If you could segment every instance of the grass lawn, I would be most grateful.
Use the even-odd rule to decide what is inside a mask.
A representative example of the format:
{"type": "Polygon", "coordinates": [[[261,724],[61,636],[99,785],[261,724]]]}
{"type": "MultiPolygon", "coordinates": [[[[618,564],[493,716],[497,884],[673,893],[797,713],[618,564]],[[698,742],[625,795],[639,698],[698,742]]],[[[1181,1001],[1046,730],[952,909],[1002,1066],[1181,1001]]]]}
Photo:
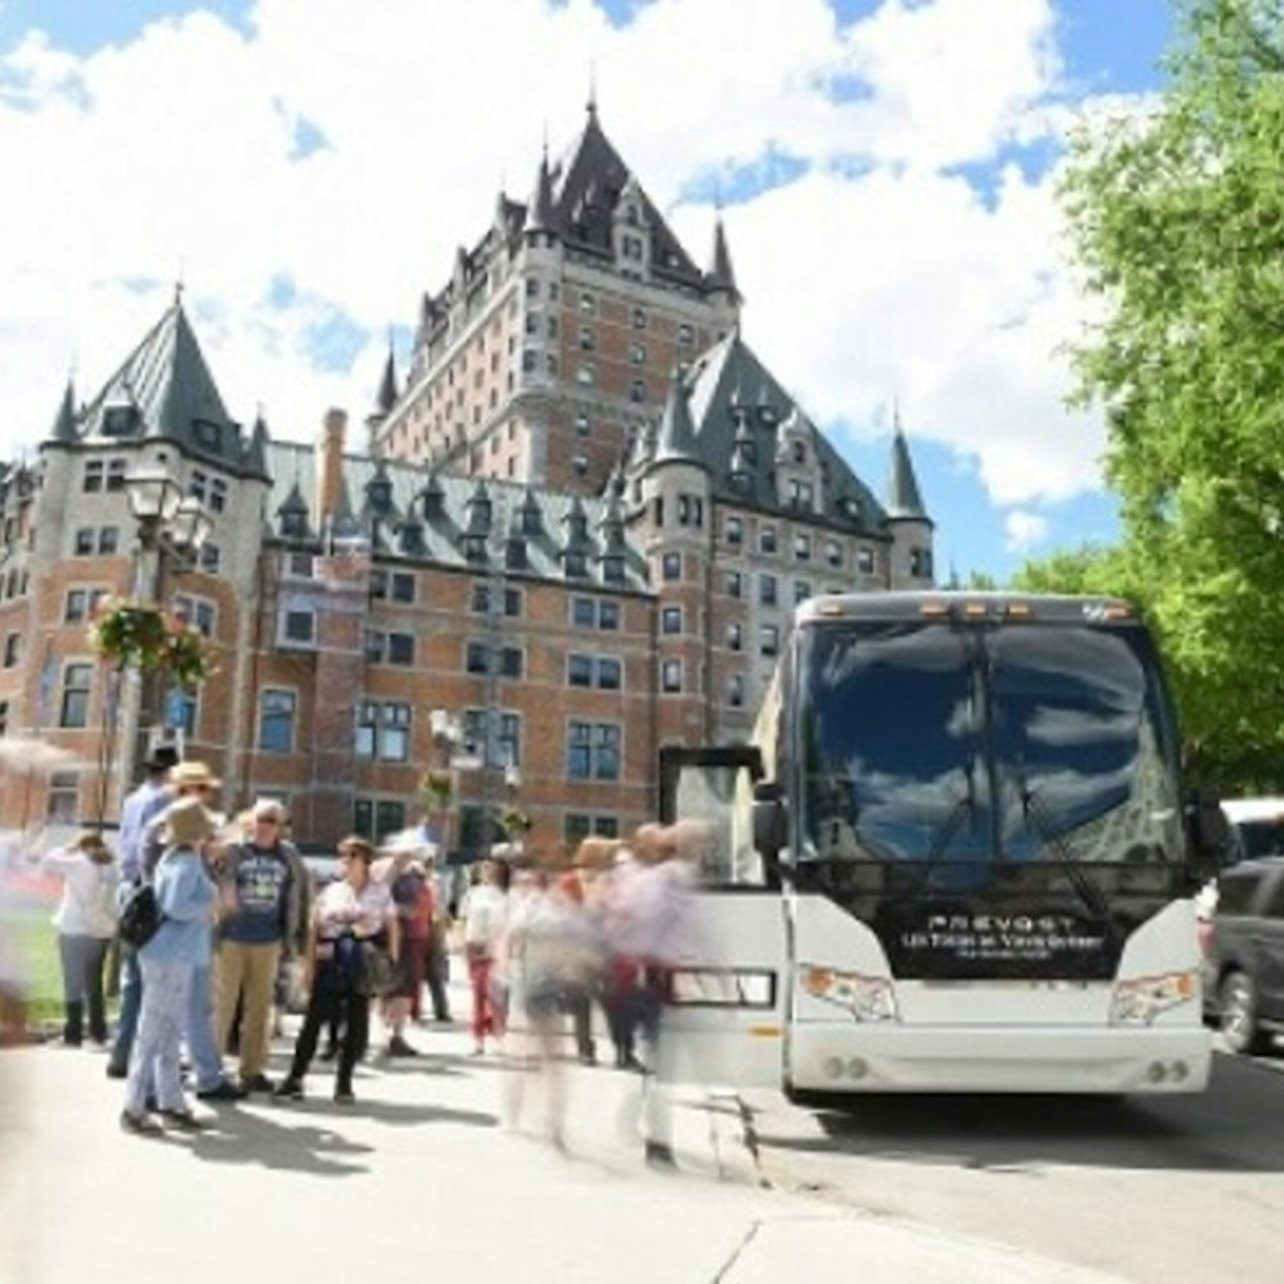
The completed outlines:
{"type": "Polygon", "coordinates": [[[25,914],[13,924],[17,930],[20,950],[26,959],[29,990],[29,1019],[32,1024],[61,1019],[63,1011],[61,970],[58,955],[56,930],[48,920],[47,914],[25,914]]]}

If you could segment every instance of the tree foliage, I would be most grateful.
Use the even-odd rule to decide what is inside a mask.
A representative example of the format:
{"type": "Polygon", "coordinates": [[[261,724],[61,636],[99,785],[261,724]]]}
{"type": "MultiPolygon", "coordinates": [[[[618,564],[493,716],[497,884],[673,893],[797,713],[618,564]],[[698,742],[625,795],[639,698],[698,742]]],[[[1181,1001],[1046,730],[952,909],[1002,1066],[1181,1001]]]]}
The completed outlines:
{"type": "Polygon", "coordinates": [[[1026,570],[1048,584],[1058,577],[1123,593],[1143,603],[1163,637],[1190,751],[1224,788],[1284,783],[1284,364],[1284,0],[1182,0],[1182,33],[1167,61],[1169,82],[1153,112],[1079,131],[1062,191],[1076,261],[1102,307],[1074,353],[1080,403],[1100,405],[1108,425],[1107,477],[1122,500],[1125,540],[1119,550],[1090,550],[1026,570]]]}

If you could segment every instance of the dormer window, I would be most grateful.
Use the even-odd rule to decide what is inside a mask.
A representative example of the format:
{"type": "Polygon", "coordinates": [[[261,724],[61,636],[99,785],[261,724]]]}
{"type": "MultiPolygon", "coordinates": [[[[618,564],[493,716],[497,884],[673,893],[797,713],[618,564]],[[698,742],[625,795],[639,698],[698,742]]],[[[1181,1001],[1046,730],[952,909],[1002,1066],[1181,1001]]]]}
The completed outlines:
{"type": "Polygon", "coordinates": [[[542,530],[542,519],[540,510],[533,503],[520,509],[520,528],[523,536],[539,535],[542,530]]]}
{"type": "Polygon", "coordinates": [[[202,419],[197,419],[192,422],[197,445],[203,450],[218,454],[221,450],[222,436],[221,427],[216,423],[202,419]]]}
{"type": "Polygon", "coordinates": [[[587,574],[587,561],[584,553],[579,551],[567,551],[564,555],[564,563],[565,573],[568,578],[585,578],[587,574]]]}
{"type": "Polygon", "coordinates": [[[775,410],[770,404],[763,404],[758,407],[758,416],[761,423],[768,426],[774,425],[777,421],[777,415],[775,410]]]}
{"type": "Polygon", "coordinates": [[[505,563],[507,568],[513,570],[526,569],[528,565],[527,548],[525,540],[520,537],[511,537],[506,541],[505,556],[505,563]]]}
{"type": "Polygon", "coordinates": [[[306,513],[301,510],[291,509],[281,513],[281,534],[287,538],[305,538],[307,533],[307,524],[306,513]]]}
{"type": "Polygon", "coordinates": [[[605,555],[602,560],[602,566],[603,580],[608,583],[616,584],[623,583],[625,576],[625,567],[623,554],[619,552],[612,552],[605,555]]]}
{"type": "Polygon", "coordinates": [[[801,465],[806,463],[806,449],[805,444],[801,441],[795,440],[791,445],[791,454],[793,462],[801,465]]]}
{"type": "Polygon", "coordinates": [[[139,417],[137,408],[130,404],[111,405],[104,409],[101,425],[101,435],[109,437],[126,437],[134,434],[138,425],[139,417]]]}
{"type": "Polygon", "coordinates": [[[376,479],[368,483],[367,494],[370,505],[377,513],[384,514],[391,510],[392,492],[391,483],[385,479],[376,479]]]}
{"type": "Polygon", "coordinates": [[[484,562],[486,558],[486,539],[484,535],[474,534],[464,534],[461,539],[464,556],[469,562],[484,562]]]}

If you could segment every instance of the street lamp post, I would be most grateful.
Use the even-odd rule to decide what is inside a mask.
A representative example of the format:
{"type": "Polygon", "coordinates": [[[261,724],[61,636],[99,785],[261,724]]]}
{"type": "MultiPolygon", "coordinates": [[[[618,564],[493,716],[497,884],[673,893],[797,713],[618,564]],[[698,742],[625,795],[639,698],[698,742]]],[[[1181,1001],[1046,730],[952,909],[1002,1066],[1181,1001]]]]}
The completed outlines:
{"type": "MultiPolygon", "coordinates": [[[[124,478],[128,506],[137,526],[137,550],[132,598],[143,607],[163,607],[166,594],[166,569],[177,575],[194,568],[213,522],[198,498],[183,495],[180,484],[166,468],[153,464],[142,464],[124,478]]],[[[119,766],[118,797],[123,799],[145,754],[156,724],[164,722],[163,676],[155,671],[131,681],[120,723],[127,749],[119,766]]]]}

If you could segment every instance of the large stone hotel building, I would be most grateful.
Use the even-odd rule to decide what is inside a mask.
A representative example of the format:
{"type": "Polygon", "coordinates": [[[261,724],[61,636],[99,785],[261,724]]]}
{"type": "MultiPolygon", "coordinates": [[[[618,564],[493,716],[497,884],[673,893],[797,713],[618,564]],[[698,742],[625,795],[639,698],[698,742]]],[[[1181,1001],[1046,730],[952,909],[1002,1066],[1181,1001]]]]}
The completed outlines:
{"type": "Polygon", "coordinates": [[[413,352],[400,378],[391,352],[373,412],[358,426],[337,408],[321,414],[312,445],[276,439],[261,418],[248,430],[229,415],[179,297],[93,398],[78,404],[70,386],[35,463],[0,464],[0,735],[35,735],[76,752],[81,768],[6,780],[0,793],[0,825],[116,816],[157,709],[223,777],[229,808],[264,794],[286,799],[301,839],[324,844],[353,829],[377,835],[415,819],[424,769],[443,760],[442,726],[459,727],[448,844],[467,856],[483,847],[497,811],[514,803],[533,821],[532,842],[570,843],[586,832],[622,833],[654,814],[660,748],[744,740],[799,601],[816,593],[930,586],[933,532],[898,425],[882,501],[856,476],[744,341],[737,283],[720,218],[706,270],[696,266],[607,138],[591,104],[582,133],[560,163],[543,158],[526,204],[499,197],[492,224],[471,248],[460,247],[446,285],[423,294],[413,352]],[[214,525],[195,567],[165,567],[155,590],[208,636],[218,668],[194,696],[146,701],[134,676],[117,683],[89,647],[86,626],[101,595],[129,593],[137,575],[136,527],[126,504],[125,478],[144,464],[162,466],[205,505],[214,525]]]}

